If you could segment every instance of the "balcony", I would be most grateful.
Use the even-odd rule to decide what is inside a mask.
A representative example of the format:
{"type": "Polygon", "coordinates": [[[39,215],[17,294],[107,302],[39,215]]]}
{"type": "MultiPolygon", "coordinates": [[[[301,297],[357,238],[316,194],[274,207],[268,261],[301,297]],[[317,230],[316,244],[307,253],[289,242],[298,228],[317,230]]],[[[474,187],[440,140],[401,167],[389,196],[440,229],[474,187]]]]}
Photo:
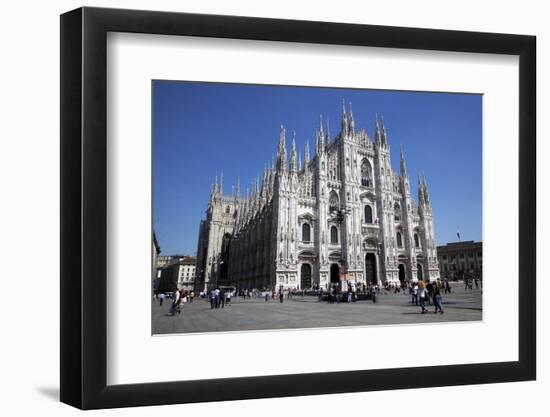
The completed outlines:
{"type": "Polygon", "coordinates": [[[379,236],[379,232],[380,228],[379,229],[379,224],[375,223],[368,224],[364,223],[362,225],[362,235],[366,238],[376,238],[379,236]]]}

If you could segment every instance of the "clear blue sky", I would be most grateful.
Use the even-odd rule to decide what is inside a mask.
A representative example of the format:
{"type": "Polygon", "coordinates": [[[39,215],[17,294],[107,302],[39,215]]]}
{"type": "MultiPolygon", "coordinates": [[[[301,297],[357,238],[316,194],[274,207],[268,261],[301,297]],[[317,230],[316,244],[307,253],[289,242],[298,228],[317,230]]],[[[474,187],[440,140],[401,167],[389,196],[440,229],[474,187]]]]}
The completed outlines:
{"type": "Polygon", "coordinates": [[[417,197],[417,172],[426,174],[433,210],[437,244],[455,241],[458,225],[462,240],[482,240],[482,96],[478,95],[274,86],[153,81],[153,223],[163,254],[192,254],[196,252],[199,222],[204,216],[214,176],[223,172],[224,192],[230,193],[239,176],[242,194],[276,152],[280,124],[285,125],[289,147],[292,128],[296,131],[297,148],[303,153],[305,142],[309,140],[311,155],[314,151],[314,140],[320,114],[329,118],[332,138],[339,132],[342,100],[351,101],[357,129],[364,128],[373,138],[375,113],[383,115],[390,144],[394,169],[399,170],[399,146],[403,145],[413,196],[417,197]]]}

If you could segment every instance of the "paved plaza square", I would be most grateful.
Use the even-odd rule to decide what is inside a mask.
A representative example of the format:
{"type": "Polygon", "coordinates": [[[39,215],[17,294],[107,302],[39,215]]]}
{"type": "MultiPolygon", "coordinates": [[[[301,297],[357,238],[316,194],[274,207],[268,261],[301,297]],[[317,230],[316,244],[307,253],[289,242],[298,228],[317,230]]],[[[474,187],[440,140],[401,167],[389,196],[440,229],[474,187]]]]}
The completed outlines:
{"type": "Polygon", "coordinates": [[[427,305],[428,312],[422,315],[420,307],[412,304],[410,294],[381,292],[377,303],[367,300],[350,303],[344,302],[331,304],[320,302],[313,296],[295,296],[291,299],[285,298],[282,305],[277,298],[266,301],[262,298],[251,298],[233,297],[231,305],[221,309],[211,309],[209,303],[204,299],[195,299],[193,303],[187,303],[181,306],[181,313],[174,316],[168,315],[171,302],[167,299],[161,307],[157,301],[153,301],[152,312],[152,334],[189,333],[265,330],[351,326],[429,323],[442,322],[475,321],[482,320],[482,289],[465,290],[462,284],[454,284],[451,294],[443,294],[443,304],[444,314],[434,314],[434,305],[427,305]]]}

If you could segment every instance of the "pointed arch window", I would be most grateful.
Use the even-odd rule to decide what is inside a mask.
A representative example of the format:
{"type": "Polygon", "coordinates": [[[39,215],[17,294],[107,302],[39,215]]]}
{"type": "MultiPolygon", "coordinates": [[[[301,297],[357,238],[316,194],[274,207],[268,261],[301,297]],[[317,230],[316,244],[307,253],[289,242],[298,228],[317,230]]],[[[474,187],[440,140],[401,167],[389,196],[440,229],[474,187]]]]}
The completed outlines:
{"type": "Polygon", "coordinates": [[[395,203],[394,208],[394,221],[399,222],[401,219],[401,212],[400,205],[397,203],[395,203]]]}
{"type": "Polygon", "coordinates": [[[403,247],[402,240],[402,236],[400,232],[397,232],[396,238],[397,242],[397,246],[398,248],[402,248],[403,247]]]}
{"type": "Polygon", "coordinates": [[[361,166],[361,185],[364,186],[371,187],[373,186],[372,177],[372,168],[370,162],[365,157],[362,161],[361,166]]]}
{"type": "Polygon", "coordinates": [[[420,247],[418,235],[415,232],[414,237],[414,239],[415,247],[418,248],[420,247]]]}
{"type": "Polygon", "coordinates": [[[365,210],[365,223],[368,224],[372,224],[373,222],[373,215],[372,206],[368,205],[365,205],[364,212],[365,210]]]}
{"type": "Polygon", "coordinates": [[[311,229],[309,224],[308,223],[304,223],[302,226],[302,241],[306,242],[310,242],[311,240],[311,229]]]}
{"type": "Polygon", "coordinates": [[[332,244],[337,244],[338,242],[338,230],[336,226],[332,226],[330,230],[331,245],[332,244]]]}
{"type": "Polygon", "coordinates": [[[339,203],[339,199],[337,194],[335,191],[331,191],[329,199],[329,210],[330,212],[338,210],[339,203]]]}

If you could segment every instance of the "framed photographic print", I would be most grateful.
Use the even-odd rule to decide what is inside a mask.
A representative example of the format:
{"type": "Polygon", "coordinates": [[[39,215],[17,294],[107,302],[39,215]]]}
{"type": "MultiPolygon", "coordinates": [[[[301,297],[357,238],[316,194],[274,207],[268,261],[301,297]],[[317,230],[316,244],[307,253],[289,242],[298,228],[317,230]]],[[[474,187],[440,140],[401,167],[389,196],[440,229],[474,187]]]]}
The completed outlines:
{"type": "Polygon", "coordinates": [[[61,15],[61,401],[85,409],[533,380],[536,376],[535,257],[535,38],[530,36],[145,11],[83,8],[61,15]]]}

